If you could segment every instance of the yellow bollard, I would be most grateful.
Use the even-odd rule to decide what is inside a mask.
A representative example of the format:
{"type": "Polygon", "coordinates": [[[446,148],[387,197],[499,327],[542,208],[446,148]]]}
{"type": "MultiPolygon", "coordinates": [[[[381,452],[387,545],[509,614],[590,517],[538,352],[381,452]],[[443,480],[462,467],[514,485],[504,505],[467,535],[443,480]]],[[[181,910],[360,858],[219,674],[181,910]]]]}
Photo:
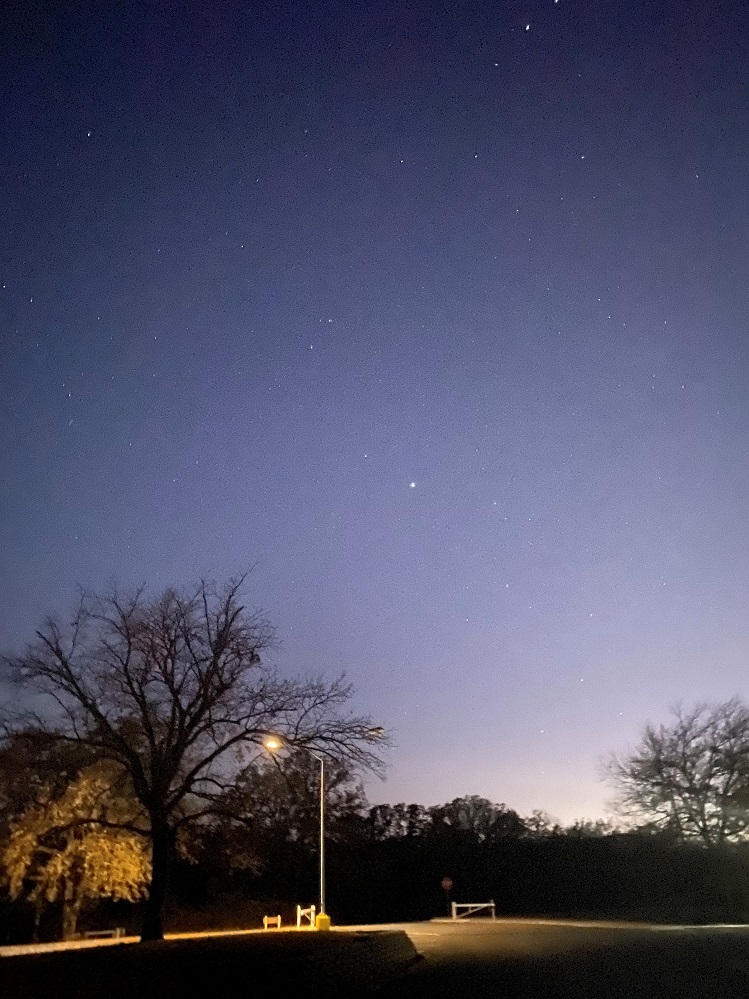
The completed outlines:
{"type": "Polygon", "coordinates": [[[315,929],[322,931],[329,931],[331,926],[331,921],[330,916],[324,913],[320,913],[316,916],[315,923],[315,929]]]}

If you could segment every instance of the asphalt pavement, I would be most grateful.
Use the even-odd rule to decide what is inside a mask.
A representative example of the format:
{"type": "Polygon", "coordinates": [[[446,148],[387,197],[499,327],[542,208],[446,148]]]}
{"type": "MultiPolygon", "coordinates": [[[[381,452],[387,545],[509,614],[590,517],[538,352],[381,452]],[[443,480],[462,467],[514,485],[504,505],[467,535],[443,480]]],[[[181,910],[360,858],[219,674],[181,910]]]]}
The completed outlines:
{"type": "Polygon", "coordinates": [[[392,999],[415,999],[445,995],[475,999],[494,997],[532,999],[619,999],[625,997],[653,999],[747,999],[749,995],[749,927],[667,927],[637,924],[540,920],[499,920],[393,924],[407,933],[423,959],[393,986],[382,992],[392,999]]]}
{"type": "Polygon", "coordinates": [[[275,983],[269,994],[347,999],[378,996],[389,999],[422,999],[445,995],[453,999],[625,999],[749,999],[749,926],[695,927],[559,920],[469,920],[340,927],[328,934],[292,930],[180,935],[162,943],[132,945],[126,940],[71,945],[38,945],[32,948],[2,948],[0,955],[0,995],[5,999],[36,999],[50,994],[62,999],[177,999],[193,995],[229,996],[257,990],[262,981],[275,983]]]}

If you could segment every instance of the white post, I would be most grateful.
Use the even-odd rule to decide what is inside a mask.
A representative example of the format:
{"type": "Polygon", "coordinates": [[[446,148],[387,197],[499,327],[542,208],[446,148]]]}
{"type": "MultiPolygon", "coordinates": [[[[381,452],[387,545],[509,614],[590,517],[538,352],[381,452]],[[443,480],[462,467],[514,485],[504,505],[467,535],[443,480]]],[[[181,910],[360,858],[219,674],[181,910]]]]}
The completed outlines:
{"type": "Polygon", "coordinates": [[[452,918],[453,920],[457,919],[457,904],[454,902],[451,903],[452,914],[452,918]]]}

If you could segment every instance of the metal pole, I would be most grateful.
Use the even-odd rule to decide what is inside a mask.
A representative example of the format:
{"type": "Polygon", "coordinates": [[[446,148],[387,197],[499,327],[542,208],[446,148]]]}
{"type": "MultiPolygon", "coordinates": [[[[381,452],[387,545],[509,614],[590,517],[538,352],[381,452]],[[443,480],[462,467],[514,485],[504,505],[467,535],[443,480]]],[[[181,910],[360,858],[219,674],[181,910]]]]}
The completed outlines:
{"type": "Polygon", "coordinates": [[[324,775],[324,758],[319,756],[320,764],[320,910],[321,914],[326,914],[325,897],[325,856],[324,852],[325,848],[324,827],[325,811],[324,813],[325,798],[324,775]]]}

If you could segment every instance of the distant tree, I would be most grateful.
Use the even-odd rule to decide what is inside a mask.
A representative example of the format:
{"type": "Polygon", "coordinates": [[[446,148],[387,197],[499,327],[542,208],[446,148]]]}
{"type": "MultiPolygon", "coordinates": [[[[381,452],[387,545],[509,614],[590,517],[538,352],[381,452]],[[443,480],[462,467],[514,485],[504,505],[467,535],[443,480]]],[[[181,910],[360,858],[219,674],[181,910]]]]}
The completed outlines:
{"type": "Polygon", "coordinates": [[[8,734],[32,728],[58,740],[85,746],[96,758],[116,762],[127,776],[147,819],[152,865],[141,938],[158,939],[163,936],[162,914],[169,866],[180,828],[210,811],[237,771],[247,764],[269,734],[281,733],[289,746],[310,747],[353,769],[381,767],[376,744],[383,740],[369,718],[353,716],[346,710],[351,688],[342,680],[287,680],[263,663],[260,656],[270,647],[274,633],[261,617],[248,613],[240,602],[244,575],[219,588],[202,581],[189,593],[167,589],[159,598],[147,599],[142,588],[128,596],[114,590],[102,596],[84,594],[69,628],[51,617],[37,633],[36,639],[21,655],[5,659],[27,693],[42,695],[43,708],[5,719],[8,734]]]}
{"type": "MultiPolygon", "coordinates": [[[[318,760],[304,751],[292,751],[280,757],[274,753],[272,758],[257,761],[243,770],[218,806],[227,820],[245,827],[251,834],[251,841],[256,844],[268,839],[299,843],[316,850],[319,838],[320,766],[318,760]]],[[[362,831],[367,804],[362,785],[345,765],[333,762],[325,768],[325,834],[328,841],[344,841],[362,831]]]]}
{"type": "Polygon", "coordinates": [[[424,836],[430,829],[432,820],[428,809],[424,805],[399,803],[394,805],[386,804],[377,805],[370,808],[368,815],[368,823],[372,836],[377,840],[396,838],[424,836]]]}
{"type": "Polygon", "coordinates": [[[526,832],[525,824],[517,813],[503,804],[495,804],[484,798],[476,795],[461,797],[450,802],[430,809],[433,833],[439,833],[447,828],[470,836],[480,843],[489,843],[506,838],[518,838],[526,832]]]}
{"type": "Polygon", "coordinates": [[[38,916],[45,904],[62,902],[63,940],[71,939],[75,934],[79,915],[86,903],[103,898],[136,901],[145,896],[150,876],[149,844],[139,807],[117,784],[110,766],[99,764],[83,770],[59,797],[41,789],[36,802],[28,806],[12,824],[0,856],[0,865],[12,899],[25,894],[38,916]]]}
{"type": "Polygon", "coordinates": [[[562,830],[562,834],[571,838],[581,839],[592,838],[599,838],[610,835],[614,832],[614,825],[609,820],[601,819],[596,820],[584,819],[577,819],[573,823],[562,830]]]}
{"type": "Polygon", "coordinates": [[[525,835],[531,838],[547,838],[553,836],[561,835],[563,831],[561,826],[554,818],[544,811],[536,809],[531,814],[522,820],[525,827],[525,835]]]}
{"type": "Polygon", "coordinates": [[[718,704],[700,704],[690,710],[674,708],[672,724],[656,727],[648,725],[638,746],[631,753],[611,756],[604,766],[604,774],[616,790],[616,810],[632,826],[646,826],[649,831],[667,831],[683,840],[698,840],[710,847],[745,838],[749,824],[749,710],[737,697],[718,704]]]}

